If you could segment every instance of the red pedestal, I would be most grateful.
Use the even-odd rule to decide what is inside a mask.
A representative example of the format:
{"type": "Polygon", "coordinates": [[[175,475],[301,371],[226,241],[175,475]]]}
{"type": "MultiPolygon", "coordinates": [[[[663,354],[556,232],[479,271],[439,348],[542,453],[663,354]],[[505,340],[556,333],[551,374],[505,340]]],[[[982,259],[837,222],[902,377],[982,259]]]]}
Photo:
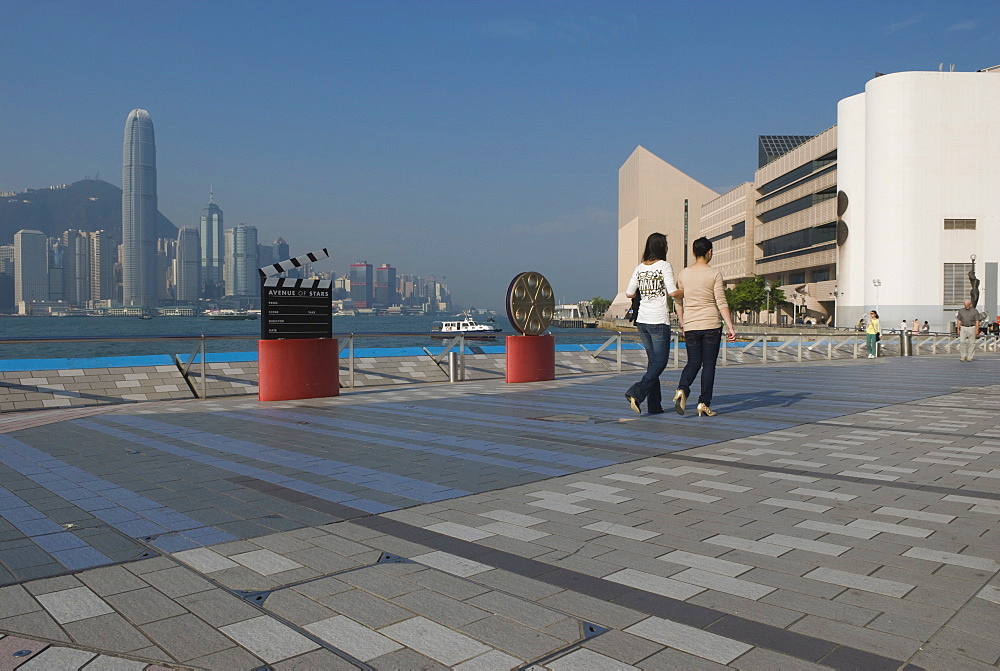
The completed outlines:
{"type": "Polygon", "coordinates": [[[338,339],[314,339],[258,340],[258,384],[260,401],[276,401],[339,396],[339,350],[338,339]]]}
{"type": "Polygon", "coordinates": [[[530,336],[506,336],[506,382],[511,383],[546,381],[555,379],[555,339],[553,335],[530,336]]]}

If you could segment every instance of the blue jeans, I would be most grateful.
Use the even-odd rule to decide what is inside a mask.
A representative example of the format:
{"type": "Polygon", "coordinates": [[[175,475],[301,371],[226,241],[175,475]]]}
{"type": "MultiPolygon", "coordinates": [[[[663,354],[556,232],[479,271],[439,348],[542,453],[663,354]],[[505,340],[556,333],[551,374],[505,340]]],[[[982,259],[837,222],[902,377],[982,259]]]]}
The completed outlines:
{"type": "Polygon", "coordinates": [[[647,412],[662,412],[662,401],[659,377],[668,363],[671,337],[671,328],[669,324],[652,324],[636,323],[639,336],[647,355],[647,371],[639,381],[632,385],[626,393],[636,399],[637,403],[647,402],[647,412]]]}
{"type": "Polygon", "coordinates": [[[712,400],[717,359],[721,342],[721,328],[716,329],[685,331],[687,362],[682,372],[678,388],[682,390],[687,397],[690,392],[690,386],[701,370],[701,391],[698,402],[710,406],[712,400]]]}

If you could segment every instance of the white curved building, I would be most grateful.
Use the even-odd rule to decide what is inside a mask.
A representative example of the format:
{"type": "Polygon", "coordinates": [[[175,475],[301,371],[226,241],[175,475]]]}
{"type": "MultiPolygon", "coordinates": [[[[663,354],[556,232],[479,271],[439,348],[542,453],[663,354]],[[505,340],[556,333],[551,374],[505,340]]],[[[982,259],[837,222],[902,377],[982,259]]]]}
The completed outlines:
{"type": "Polygon", "coordinates": [[[902,319],[928,321],[933,330],[946,330],[970,289],[968,274],[973,267],[981,283],[978,307],[993,319],[997,317],[997,264],[1000,260],[1000,73],[993,71],[972,72],[904,72],[880,76],[867,82],[864,93],[841,100],[838,107],[838,183],[841,219],[837,275],[837,325],[853,324],[870,309],[879,309],[883,328],[896,328],[902,319]]]}

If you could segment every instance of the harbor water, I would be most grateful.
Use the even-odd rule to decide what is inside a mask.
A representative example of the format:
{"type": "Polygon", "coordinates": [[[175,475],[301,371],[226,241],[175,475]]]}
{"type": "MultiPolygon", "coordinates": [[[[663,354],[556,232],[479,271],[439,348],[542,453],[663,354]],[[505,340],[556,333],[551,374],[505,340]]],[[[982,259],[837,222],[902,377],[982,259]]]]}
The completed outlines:
{"type": "MultiPolygon", "coordinates": [[[[157,317],[150,319],[123,317],[1,317],[0,322],[0,339],[19,338],[191,336],[210,335],[241,335],[260,336],[260,320],[233,321],[209,319],[205,317],[157,317]]],[[[360,348],[439,347],[442,342],[433,340],[427,335],[445,319],[455,319],[448,316],[333,316],[333,335],[342,337],[352,333],[356,336],[355,346],[360,348]],[[413,333],[413,336],[365,336],[373,333],[413,333]]],[[[182,341],[127,342],[89,342],[10,344],[0,345],[0,359],[70,358],[162,354],[189,354],[197,345],[192,340],[190,347],[182,341]]],[[[603,343],[612,333],[594,329],[565,329],[552,327],[551,331],[560,344],[579,343],[603,343]]],[[[256,343],[252,339],[211,341],[209,352],[233,352],[256,351],[256,343]]],[[[503,330],[492,344],[503,344],[505,336],[517,334],[504,315],[496,315],[495,320],[503,330]]]]}

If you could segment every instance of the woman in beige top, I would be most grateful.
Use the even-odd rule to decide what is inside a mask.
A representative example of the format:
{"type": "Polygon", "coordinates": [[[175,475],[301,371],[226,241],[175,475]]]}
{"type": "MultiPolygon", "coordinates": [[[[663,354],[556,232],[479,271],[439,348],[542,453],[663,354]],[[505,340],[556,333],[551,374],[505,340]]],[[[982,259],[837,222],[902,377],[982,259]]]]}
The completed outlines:
{"type": "Polygon", "coordinates": [[[718,414],[710,409],[713,392],[716,364],[721,342],[721,322],[725,323],[728,341],[734,342],[736,338],[720,272],[709,265],[713,253],[711,241],[703,236],[693,242],[694,264],[683,269],[677,277],[677,286],[684,294],[677,308],[681,329],[684,334],[687,358],[674,399],[675,411],[683,416],[692,383],[701,370],[701,390],[697,407],[698,415],[714,416],[718,414]]]}

